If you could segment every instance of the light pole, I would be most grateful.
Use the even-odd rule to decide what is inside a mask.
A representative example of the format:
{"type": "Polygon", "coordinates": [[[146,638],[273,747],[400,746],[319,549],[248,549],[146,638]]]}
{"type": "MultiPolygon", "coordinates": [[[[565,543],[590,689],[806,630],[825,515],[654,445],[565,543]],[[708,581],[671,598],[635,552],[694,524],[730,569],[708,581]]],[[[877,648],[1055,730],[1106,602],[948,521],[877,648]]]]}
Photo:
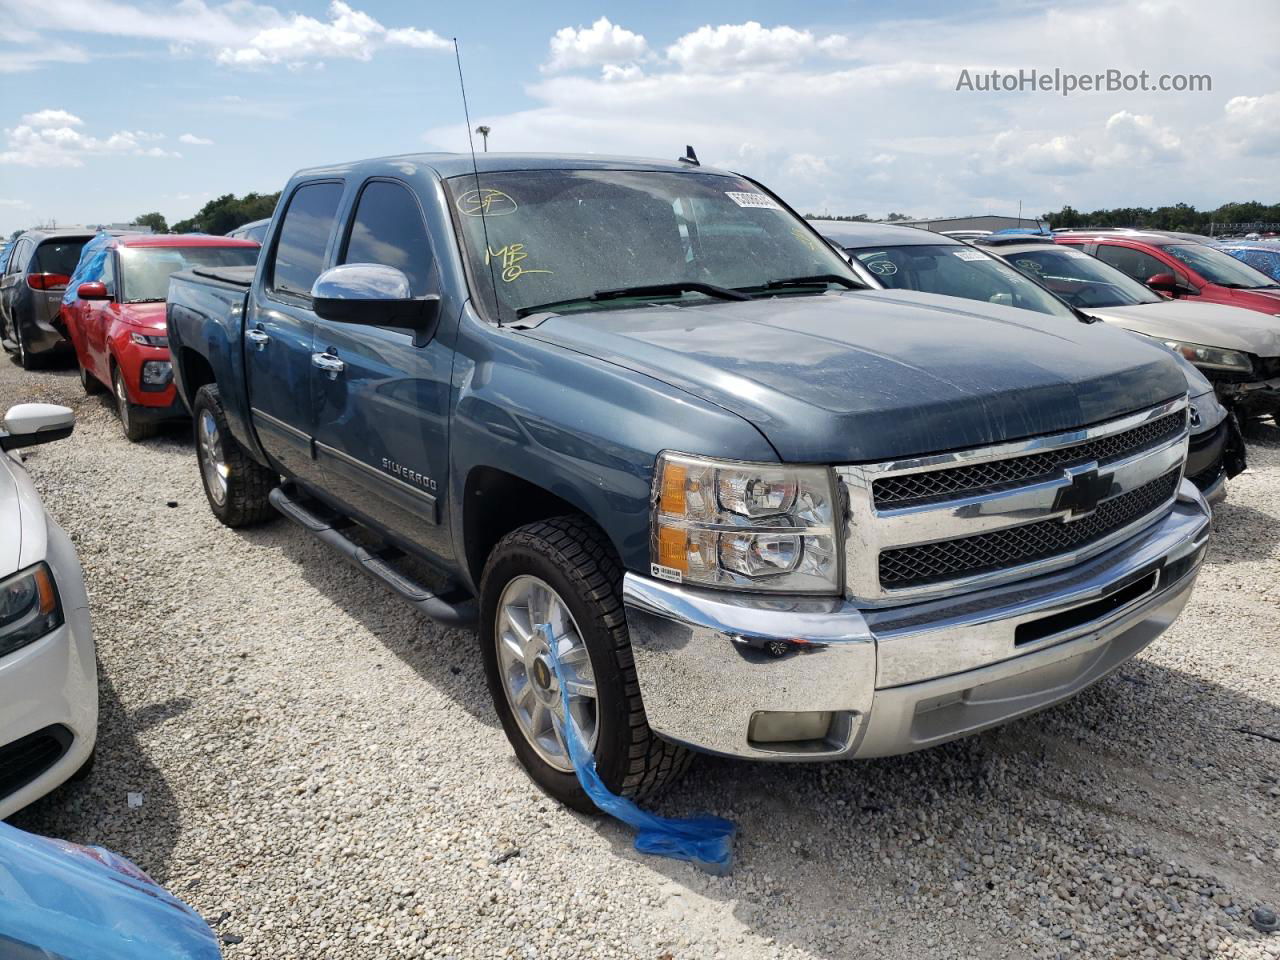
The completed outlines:
{"type": "Polygon", "coordinates": [[[480,125],[475,130],[475,132],[481,135],[483,139],[483,151],[487,153],[487,138],[491,130],[490,126],[484,125],[480,125]]]}

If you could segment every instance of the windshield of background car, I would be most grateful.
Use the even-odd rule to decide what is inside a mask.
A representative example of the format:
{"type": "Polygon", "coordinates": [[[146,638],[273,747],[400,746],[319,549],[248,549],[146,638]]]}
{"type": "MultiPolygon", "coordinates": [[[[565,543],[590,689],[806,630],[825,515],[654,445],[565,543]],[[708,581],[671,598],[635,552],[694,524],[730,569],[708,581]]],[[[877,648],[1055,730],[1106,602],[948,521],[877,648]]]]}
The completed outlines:
{"type": "Polygon", "coordinates": [[[45,241],[38,246],[27,272],[31,274],[47,273],[69,277],[75,270],[84,246],[91,237],[80,237],[45,241]]]}
{"type": "Polygon", "coordinates": [[[237,246],[220,247],[214,246],[167,247],[120,247],[119,252],[121,268],[121,302],[139,302],[164,301],[167,296],[169,276],[175,272],[196,267],[221,267],[255,265],[259,251],[259,247],[237,246]]]}
{"type": "Polygon", "coordinates": [[[1077,308],[1122,306],[1164,302],[1164,298],[1120,271],[1081,251],[1060,247],[1046,246],[1045,248],[1008,254],[1007,259],[1014,267],[1031,276],[1051,291],[1077,308]]]}
{"type": "MultiPolygon", "coordinates": [[[[481,174],[479,191],[473,174],[445,181],[477,293],[492,318],[495,286],[503,322],[514,318],[518,309],[589,297],[596,291],[681,282],[698,282],[727,288],[756,287],[778,279],[829,274],[847,278],[862,286],[843,259],[806,225],[753,184],[740,178],[716,174],[615,170],[547,170],[481,174]]],[[[575,309],[611,309],[656,301],[705,303],[706,295],[692,292],[555,307],[557,313],[575,309]]]]}
{"type": "Polygon", "coordinates": [[[888,288],[913,290],[1022,308],[1074,320],[1075,316],[1067,306],[1007,264],[969,246],[968,245],[909,245],[853,249],[849,251],[888,288]]]}
{"type": "Polygon", "coordinates": [[[1215,284],[1236,288],[1275,287],[1276,281],[1222,251],[1203,244],[1184,244],[1168,244],[1162,248],[1171,256],[1185,263],[1206,280],[1215,284]]]}

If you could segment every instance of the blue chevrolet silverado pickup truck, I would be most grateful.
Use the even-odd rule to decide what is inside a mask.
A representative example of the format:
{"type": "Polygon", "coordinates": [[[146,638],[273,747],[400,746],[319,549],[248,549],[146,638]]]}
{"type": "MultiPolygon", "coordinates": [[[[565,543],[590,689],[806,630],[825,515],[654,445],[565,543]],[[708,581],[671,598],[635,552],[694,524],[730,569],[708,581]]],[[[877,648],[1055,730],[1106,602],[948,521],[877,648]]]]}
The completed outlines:
{"type": "Polygon", "coordinates": [[[1174,621],[1191,593],[1209,532],[1208,506],[1183,475],[1189,434],[1185,378],[1166,351],[1106,326],[982,303],[947,302],[866,289],[844,261],[780,199],[750,178],[684,162],[485,154],[404,156],[301,170],[284,189],[256,267],[188,271],[171,279],[167,324],[177,388],[193,413],[198,462],[212,512],[233,528],[283,513],[438,622],[477,627],[493,702],[517,756],[536,782],[566,804],[589,808],[567,755],[558,676],[564,677],[572,719],[594,752],[604,781],[621,794],[645,795],[683,771],[693,751],[775,761],[883,756],[928,747],[1060,702],[1125,663],[1174,621]],[[547,627],[563,673],[550,662],[547,627]]]}

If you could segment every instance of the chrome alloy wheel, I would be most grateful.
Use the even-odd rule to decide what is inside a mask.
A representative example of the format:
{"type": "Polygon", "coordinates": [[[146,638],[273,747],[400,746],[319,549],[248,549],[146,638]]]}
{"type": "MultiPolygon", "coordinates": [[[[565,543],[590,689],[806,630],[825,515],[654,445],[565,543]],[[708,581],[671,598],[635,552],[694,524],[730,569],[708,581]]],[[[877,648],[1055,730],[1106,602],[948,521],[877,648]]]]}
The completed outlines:
{"type": "Polygon", "coordinates": [[[114,373],[113,380],[118,416],[126,432],[130,429],[130,404],[122,374],[117,369],[114,373]]]}
{"type": "Polygon", "coordinates": [[[229,470],[224,458],[219,430],[211,410],[201,409],[197,427],[200,465],[210,497],[220,506],[226,503],[228,486],[227,481],[229,470]]]}
{"type": "Polygon", "coordinates": [[[534,576],[522,575],[510,580],[499,599],[494,638],[503,689],[522,733],[540,757],[557,770],[573,772],[563,733],[564,712],[558,683],[542,627],[549,624],[569,696],[569,708],[588,749],[594,750],[598,733],[597,693],[590,658],[582,636],[565,602],[546,582],[534,576]]]}

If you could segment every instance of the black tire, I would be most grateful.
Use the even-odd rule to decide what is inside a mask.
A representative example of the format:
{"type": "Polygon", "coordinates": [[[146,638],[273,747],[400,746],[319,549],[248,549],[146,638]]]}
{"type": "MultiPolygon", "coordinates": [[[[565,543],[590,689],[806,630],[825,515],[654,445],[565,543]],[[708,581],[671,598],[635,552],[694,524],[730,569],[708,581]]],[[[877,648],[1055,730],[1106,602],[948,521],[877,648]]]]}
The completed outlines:
{"type": "Polygon", "coordinates": [[[14,339],[17,345],[17,360],[22,369],[29,371],[39,369],[40,365],[40,358],[28,351],[20,322],[14,322],[14,339]]]}
{"type": "Polygon", "coordinates": [[[276,514],[269,501],[269,493],[279,482],[279,476],[254,460],[237,442],[230,430],[216,384],[206,384],[197,391],[192,408],[193,430],[202,482],[212,513],[226,526],[236,528],[259,524],[276,514]],[[201,422],[206,413],[216,426],[222,461],[225,466],[225,492],[219,500],[218,491],[211,489],[210,471],[206,468],[208,451],[201,441],[201,422]]]}
{"type": "Polygon", "coordinates": [[[560,595],[576,622],[588,652],[596,684],[598,733],[595,751],[598,773],[613,792],[630,797],[649,796],[673,782],[687,770],[693,755],[686,749],[661,739],[650,730],[643,707],[621,597],[623,570],[605,534],[583,517],[565,516],[521,527],[505,536],[489,555],[481,582],[480,641],[491,696],[505,731],[521,764],[539,787],[564,804],[585,813],[599,813],[574,774],[556,769],[534,750],[517,721],[504,688],[496,648],[497,606],[506,586],[519,576],[530,575],[541,579],[560,595]]]}
{"type": "Polygon", "coordinates": [[[77,354],[77,364],[81,385],[86,395],[94,395],[100,393],[103,388],[102,383],[90,372],[84,367],[77,354]]]}
{"type": "Polygon", "coordinates": [[[140,420],[136,413],[136,406],[129,400],[122,373],[118,366],[112,366],[112,391],[118,417],[124,434],[130,442],[138,442],[154,435],[157,429],[153,423],[140,420]]]}

